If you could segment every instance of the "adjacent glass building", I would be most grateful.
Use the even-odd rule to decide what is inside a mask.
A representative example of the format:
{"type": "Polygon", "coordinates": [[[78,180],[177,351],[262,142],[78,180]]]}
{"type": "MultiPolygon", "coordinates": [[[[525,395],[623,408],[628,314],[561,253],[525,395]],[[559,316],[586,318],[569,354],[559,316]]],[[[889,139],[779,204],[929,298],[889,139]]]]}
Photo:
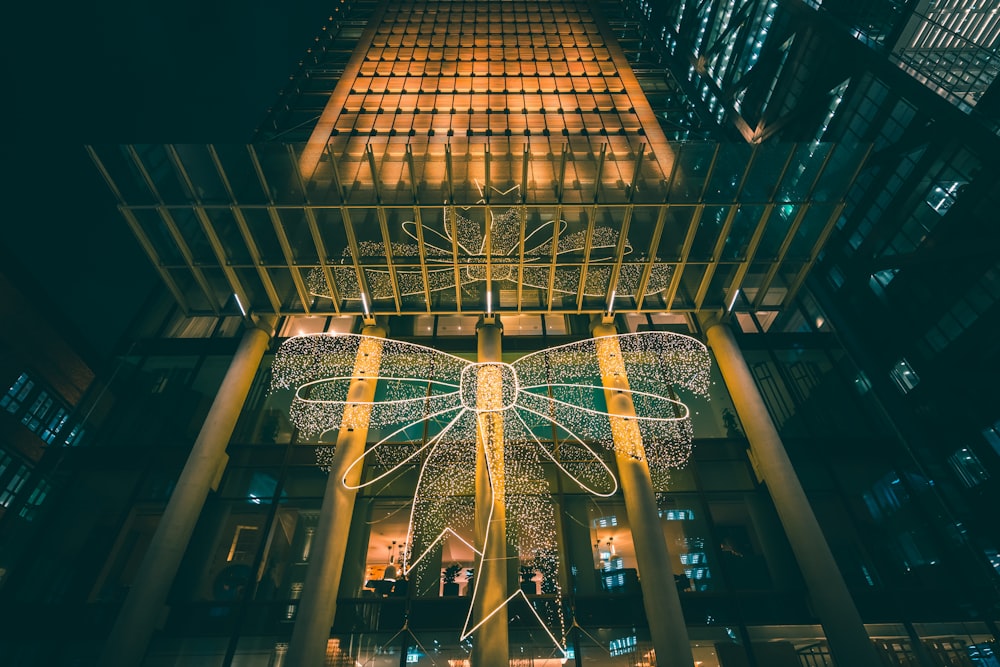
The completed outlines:
{"type": "MultiPolygon", "coordinates": [[[[1000,476],[1000,351],[995,342],[1000,281],[996,10],[980,2],[740,1],[342,0],[250,144],[87,146],[163,285],[140,310],[109,373],[90,372],[58,333],[3,335],[0,409],[0,651],[12,665],[687,665],[709,667],[996,666],[1000,537],[994,517],[1000,476]],[[536,396],[598,416],[527,424],[519,437],[506,417],[508,387],[529,375],[529,359],[548,359],[536,396]],[[480,428],[446,441],[447,420],[425,417],[402,429],[378,417],[422,396],[440,412],[447,377],[480,428]],[[680,365],[704,343],[712,358],[700,395],[680,365]],[[320,426],[303,419],[303,398],[334,404],[320,426]],[[434,455],[444,442],[456,450],[451,474],[434,455]],[[653,432],[643,420],[667,418],[680,427],[653,432]],[[310,395],[303,367],[327,384],[310,395]],[[448,493],[422,497],[431,477],[448,493]],[[302,341],[326,341],[283,360],[302,341]],[[531,434],[533,456],[513,455],[531,434]],[[399,365],[415,373],[404,394],[399,365]],[[573,359],[543,351],[569,345],[573,359]],[[587,473],[611,485],[580,484],[587,473]]],[[[12,317],[31,311],[15,288],[2,284],[12,317]]]]}

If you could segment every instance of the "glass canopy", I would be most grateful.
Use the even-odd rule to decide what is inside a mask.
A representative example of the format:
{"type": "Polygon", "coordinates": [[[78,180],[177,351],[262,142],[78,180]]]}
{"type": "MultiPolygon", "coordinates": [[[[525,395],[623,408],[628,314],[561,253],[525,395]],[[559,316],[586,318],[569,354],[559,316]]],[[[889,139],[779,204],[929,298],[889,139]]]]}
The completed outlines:
{"type": "Polygon", "coordinates": [[[369,311],[373,314],[516,312],[589,313],[608,311],[687,312],[728,308],[742,289],[756,305],[780,306],[791,302],[840,214],[844,197],[867,154],[867,147],[814,143],[757,145],[702,142],[659,144],[655,155],[640,136],[527,136],[437,137],[416,144],[406,138],[342,135],[332,136],[314,160],[307,144],[93,146],[88,149],[118,199],[123,216],[182,308],[190,315],[250,312],[323,315],[369,311]]]}

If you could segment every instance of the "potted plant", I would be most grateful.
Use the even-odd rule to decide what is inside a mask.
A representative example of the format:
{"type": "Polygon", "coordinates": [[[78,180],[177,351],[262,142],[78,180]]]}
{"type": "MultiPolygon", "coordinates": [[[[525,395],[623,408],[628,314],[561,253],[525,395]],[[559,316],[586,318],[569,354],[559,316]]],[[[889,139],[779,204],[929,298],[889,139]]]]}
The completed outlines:
{"type": "Polygon", "coordinates": [[[459,584],[455,581],[462,568],[458,563],[447,566],[442,573],[443,587],[442,596],[457,596],[459,592],[459,584]]]}
{"type": "Polygon", "coordinates": [[[520,566],[519,570],[520,582],[520,588],[526,595],[538,595],[538,590],[537,583],[533,580],[535,576],[536,572],[534,564],[530,561],[520,566]]]}

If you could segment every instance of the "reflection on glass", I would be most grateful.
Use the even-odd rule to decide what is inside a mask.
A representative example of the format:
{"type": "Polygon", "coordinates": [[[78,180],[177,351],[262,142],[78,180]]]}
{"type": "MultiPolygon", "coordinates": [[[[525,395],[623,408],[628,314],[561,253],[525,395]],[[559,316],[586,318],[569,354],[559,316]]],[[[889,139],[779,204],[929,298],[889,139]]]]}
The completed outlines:
{"type": "Polygon", "coordinates": [[[715,532],[721,564],[730,583],[737,589],[766,589],[771,587],[772,582],[759,535],[747,506],[743,501],[720,501],[709,502],[709,508],[715,528],[715,532]]]}
{"type": "Polygon", "coordinates": [[[802,626],[783,625],[785,626],[748,626],[747,630],[751,640],[751,649],[758,664],[774,667],[797,667],[805,665],[833,666],[833,662],[823,629],[818,625],[802,626]]]}
{"type": "Polygon", "coordinates": [[[715,557],[708,554],[708,529],[699,512],[687,504],[695,499],[681,496],[663,496],[660,501],[663,507],[660,511],[661,523],[672,561],[671,565],[677,590],[682,593],[710,591],[715,588],[710,562],[714,563],[715,557]]]}

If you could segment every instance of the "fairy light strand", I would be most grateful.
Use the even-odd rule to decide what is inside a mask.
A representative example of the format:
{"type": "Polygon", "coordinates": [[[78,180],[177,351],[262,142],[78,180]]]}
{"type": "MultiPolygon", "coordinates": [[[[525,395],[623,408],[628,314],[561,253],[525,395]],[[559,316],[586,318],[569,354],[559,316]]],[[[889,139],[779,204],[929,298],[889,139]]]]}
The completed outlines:
{"type": "MultiPolygon", "coordinates": [[[[490,208],[490,221],[486,226],[491,238],[492,281],[521,284],[535,289],[548,290],[554,228],[559,229],[557,254],[565,260],[582,255],[588,248],[586,230],[564,233],[568,225],[565,220],[557,219],[541,222],[525,233],[523,273],[519,274],[521,206],[504,209],[490,208]]],[[[455,288],[455,275],[451,264],[453,240],[459,249],[460,283],[464,285],[486,280],[486,242],[481,223],[464,215],[474,208],[444,205],[439,223],[432,226],[425,220],[423,231],[423,249],[428,267],[426,288],[432,292],[455,288]],[[452,235],[452,215],[455,221],[455,236],[452,235]]],[[[583,289],[585,296],[604,296],[611,279],[620,230],[604,225],[594,225],[590,239],[587,275],[583,289]]],[[[343,298],[359,299],[361,292],[350,250],[345,248],[341,262],[328,267],[343,298]]],[[[616,290],[621,297],[637,296],[646,260],[640,257],[620,265],[616,290]]],[[[391,241],[388,248],[396,260],[420,257],[416,221],[408,220],[401,223],[401,230],[411,241],[391,241]]],[[[393,285],[387,270],[364,265],[363,270],[371,299],[393,298],[393,285]]],[[[559,294],[576,294],[582,275],[581,267],[557,263],[552,289],[559,294]]],[[[425,294],[421,270],[397,267],[395,275],[400,297],[416,296],[425,294]]],[[[655,294],[668,289],[674,265],[653,261],[645,290],[646,294],[655,294]]],[[[310,294],[329,298],[331,294],[324,270],[315,266],[308,273],[305,281],[310,294]]],[[[365,240],[358,242],[359,261],[369,258],[383,258],[387,255],[385,241],[365,240]]],[[[510,195],[514,202],[521,202],[520,185],[505,190],[491,189],[500,196],[510,195]]],[[[480,197],[477,206],[485,203],[483,187],[476,181],[480,197]]],[[[625,257],[634,252],[627,240],[623,248],[625,257]]]]}
{"type": "MultiPolygon", "coordinates": [[[[423,555],[446,534],[469,535],[472,531],[477,435],[491,441],[489,463],[493,492],[502,494],[506,508],[507,538],[526,565],[541,573],[546,589],[559,595],[555,508],[544,468],[550,461],[586,492],[603,497],[616,492],[618,484],[604,457],[617,447],[632,455],[645,455],[655,481],[686,463],[691,451],[692,433],[689,410],[679,398],[663,393],[669,387],[700,395],[708,394],[710,363],[705,345],[693,338],[668,332],[646,332],[585,340],[535,352],[510,363],[476,363],[418,344],[357,335],[312,334],[288,339],[277,352],[272,368],[272,390],[293,389],[289,418],[305,435],[322,437],[337,430],[366,424],[374,437],[362,456],[348,464],[348,471],[369,461],[379,468],[354,489],[380,483],[410,464],[418,468],[418,476],[403,553],[403,567],[427,567],[423,555]],[[635,418],[611,417],[605,404],[602,369],[628,377],[625,389],[635,409],[635,418]],[[353,379],[376,380],[375,399],[369,402],[349,402],[347,393],[353,379]]],[[[559,604],[539,606],[539,618],[557,644],[565,640],[565,621],[559,604]]],[[[317,448],[317,464],[329,468],[333,449],[317,448]]],[[[464,632],[473,632],[468,618],[464,632]]]]}

